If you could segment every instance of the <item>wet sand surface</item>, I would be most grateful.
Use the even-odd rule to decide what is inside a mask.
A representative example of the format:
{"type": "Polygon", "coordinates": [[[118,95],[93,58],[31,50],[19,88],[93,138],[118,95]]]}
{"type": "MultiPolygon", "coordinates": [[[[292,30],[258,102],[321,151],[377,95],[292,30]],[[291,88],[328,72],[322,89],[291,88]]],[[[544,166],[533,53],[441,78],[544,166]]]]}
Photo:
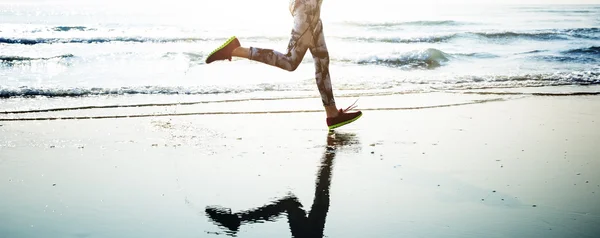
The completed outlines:
{"type": "Polygon", "coordinates": [[[358,105],[366,109],[363,118],[330,134],[326,129],[323,114],[314,99],[298,99],[290,102],[270,101],[249,101],[199,105],[134,108],[118,108],[3,115],[2,118],[84,117],[163,113],[172,114],[157,117],[23,121],[0,121],[0,237],[360,237],[596,237],[600,232],[600,146],[600,96],[453,95],[442,94],[427,98],[422,95],[398,95],[362,98],[358,105]],[[201,113],[195,116],[178,114],[220,111],[240,114],[201,113]]]}

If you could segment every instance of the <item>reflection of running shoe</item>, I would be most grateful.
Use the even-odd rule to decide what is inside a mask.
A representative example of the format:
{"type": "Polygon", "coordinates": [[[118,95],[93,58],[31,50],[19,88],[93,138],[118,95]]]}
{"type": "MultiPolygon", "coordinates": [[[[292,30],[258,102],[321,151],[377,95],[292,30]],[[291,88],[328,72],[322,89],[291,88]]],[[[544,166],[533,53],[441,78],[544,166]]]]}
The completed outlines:
{"type": "Polygon", "coordinates": [[[240,218],[236,215],[232,214],[230,210],[228,209],[219,208],[215,207],[209,207],[205,209],[206,214],[215,222],[219,225],[229,229],[230,231],[234,232],[234,233],[238,231],[240,226],[240,218]]]}
{"type": "Polygon", "coordinates": [[[340,127],[355,121],[356,120],[362,116],[362,112],[360,111],[352,112],[348,112],[356,107],[356,102],[355,102],[347,108],[345,109],[340,109],[337,116],[335,117],[325,119],[330,130],[340,127]]]}
{"type": "Polygon", "coordinates": [[[232,53],[234,49],[240,47],[240,43],[238,39],[234,36],[230,38],[224,43],[224,44],[210,53],[206,60],[207,65],[208,64],[218,60],[224,60],[228,59],[230,62],[232,58],[232,53]]]}

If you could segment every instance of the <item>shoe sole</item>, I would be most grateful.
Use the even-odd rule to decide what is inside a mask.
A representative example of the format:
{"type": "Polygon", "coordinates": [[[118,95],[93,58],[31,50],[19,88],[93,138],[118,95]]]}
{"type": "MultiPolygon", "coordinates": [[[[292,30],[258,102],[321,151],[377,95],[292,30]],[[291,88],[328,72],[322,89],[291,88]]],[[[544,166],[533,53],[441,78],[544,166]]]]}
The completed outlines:
{"type": "Polygon", "coordinates": [[[346,121],[330,126],[329,125],[329,130],[334,130],[332,129],[338,128],[342,126],[346,125],[353,122],[357,120],[361,117],[362,117],[362,112],[360,115],[350,120],[346,121]]]}
{"type": "Polygon", "coordinates": [[[211,52],[207,57],[207,59],[209,58],[215,53],[220,50],[221,50],[231,43],[232,41],[236,39],[236,36],[233,36],[231,37],[223,44],[216,49],[211,52]]]}

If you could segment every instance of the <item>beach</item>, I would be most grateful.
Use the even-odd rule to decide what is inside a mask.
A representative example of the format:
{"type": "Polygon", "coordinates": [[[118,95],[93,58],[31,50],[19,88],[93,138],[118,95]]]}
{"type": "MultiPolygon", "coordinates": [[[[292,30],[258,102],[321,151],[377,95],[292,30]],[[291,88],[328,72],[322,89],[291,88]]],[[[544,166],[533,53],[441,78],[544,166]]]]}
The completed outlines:
{"type": "Polygon", "coordinates": [[[310,49],[293,72],[240,58],[206,64],[207,56],[234,35],[242,46],[270,49],[286,55],[294,22],[287,1],[259,0],[206,1],[66,0],[17,0],[0,2],[0,226],[0,238],[72,237],[76,238],[225,237],[325,237],[332,238],[365,237],[384,238],[407,237],[528,237],[563,238],[600,237],[600,48],[600,5],[584,0],[552,5],[549,1],[477,1],[477,5],[462,1],[344,1],[324,1],[318,12],[327,45],[328,65],[337,109],[354,105],[365,114],[358,120],[329,133],[315,77],[324,69],[316,67],[310,49]]]}
{"type": "MultiPolygon", "coordinates": [[[[593,95],[550,96],[523,94],[480,94],[433,93],[361,97],[358,109],[364,109],[364,117],[329,134],[315,96],[302,99],[264,100],[127,108],[129,115],[166,113],[171,115],[124,118],[71,119],[67,118],[119,115],[119,108],[103,108],[2,115],[0,132],[0,237],[291,237],[291,222],[327,237],[596,237],[600,232],[600,163],[598,159],[600,134],[600,97],[593,95]],[[257,219],[241,221],[235,233],[207,215],[207,207],[228,210],[240,217],[256,216],[255,212],[268,204],[279,209],[257,219]],[[299,105],[291,113],[283,105],[299,105]],[[22,121],[17,118],[40,118],[44,120],[22,121]],[[61,120],[46,120],[52,117],[66,117],[61,120]],[[240,113],[228,114],[213,113],[220,111],[240,113]],[[305,212],[307,216],[296,216],[299,211],[305,212]]],[[[337,101],[350,103],[353,98],[342,98],[337,101]]]]}

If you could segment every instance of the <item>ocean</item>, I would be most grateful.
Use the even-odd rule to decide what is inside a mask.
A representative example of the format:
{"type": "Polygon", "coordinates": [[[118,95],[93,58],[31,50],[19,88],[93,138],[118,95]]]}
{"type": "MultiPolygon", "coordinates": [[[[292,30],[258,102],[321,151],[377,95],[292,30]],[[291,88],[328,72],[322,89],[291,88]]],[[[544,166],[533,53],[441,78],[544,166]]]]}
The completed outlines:
{"type": "MultiPolygon", "coordinates": [[[[319,97],[315,83],[312,59],[308,53],[297,71],[289,72],[259,63],[241,59],[207,65],[204,61],[207,54],[231,36],[236,35],[243,45],[274,49],[285,53],[293,20],[285,2],[260,0],[251,2],[236,1],[237,7],[224,13],[228,3],[197,3],[193,8],[181,1],[166,3],[140,3],[133,1],[98,3],[62,2],[17,2],[0,4],[0,91],[1,111],[44,109],[55,107],[104,106],[129,102],[140,104],[191,102],[200,100],[270,98],[319,97]]],[[[458,92],[481,89],[527,89],[536,93],[536,88],[565,86],[552,91],[585,91],[586,86],[600,84],[600,5],[408,5],[377,0],[366,9],[360,4],[332,1],[323,3],[322,14],[325,35],[331,58],[331,73],[335,96],[359,97],[363,95],[447,91],[458,92]]]]}

